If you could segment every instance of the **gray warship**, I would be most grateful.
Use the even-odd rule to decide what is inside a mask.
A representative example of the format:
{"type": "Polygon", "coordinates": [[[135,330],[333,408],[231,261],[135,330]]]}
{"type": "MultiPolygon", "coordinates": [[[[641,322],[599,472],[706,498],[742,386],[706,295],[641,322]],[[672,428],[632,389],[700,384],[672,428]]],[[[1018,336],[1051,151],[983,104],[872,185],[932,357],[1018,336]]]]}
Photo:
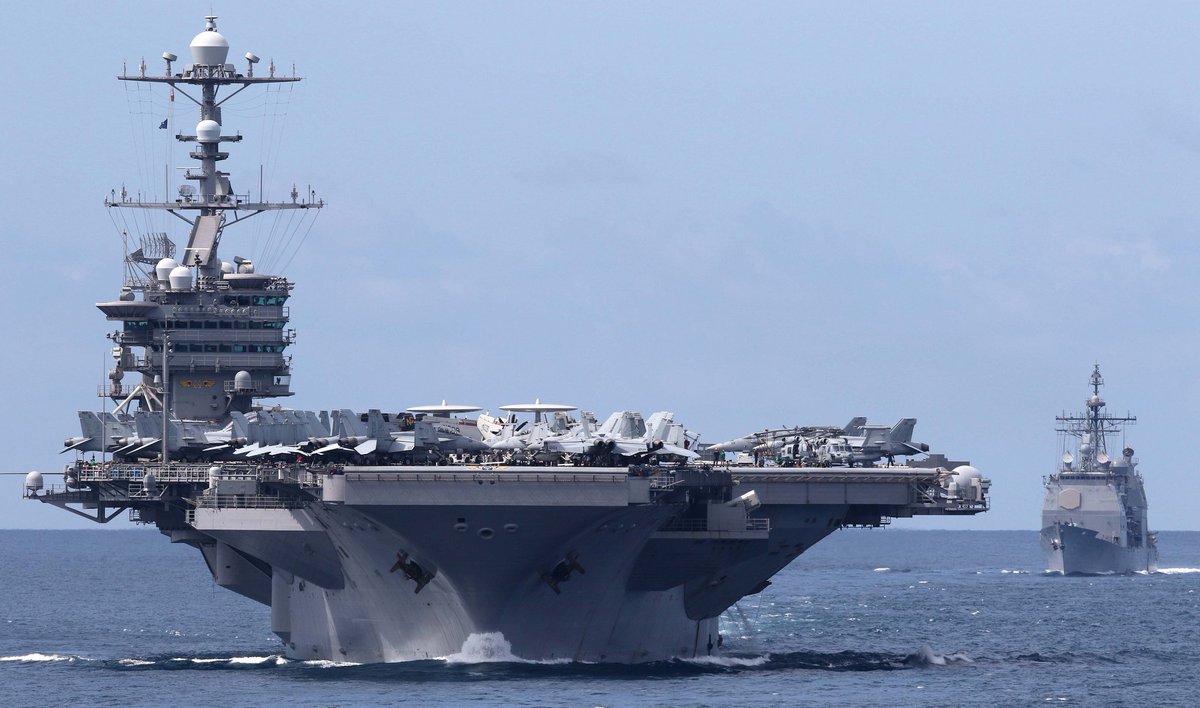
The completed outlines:
{"type": "Polygon", "coordinates": [[[1132,416],[1111,416],[1104,411],[1106,405],[1099,392],[1104,382],[1097,364],[1090,379],[1093,394],[1085,401],[1086,411],[1075,415],[1062,414],[1056,418],[1064,443],[1060,469],[1046,480],[1040,542],[1047,555],[1048,571],[1066,574],[1121,574],[1156,571],[1158,557],[1155,534],[1149,531],[1147,515],[1148,506],[1141,474],[1137,470],[1138,462],[1131,447],[1123,447],[1120,458],[1113,459],[1108,450],[1108,438],[1123,433],[1124,426],[1137,420],[1132,416]]]}
{"type": "MultiPolygon", "coordinates": [[[[446,401],[399,411],[299,411],[264,401],[291,395],[289,304],[294,285],[285,276],[262,273],[249,258],[220,259],[230,228],[264,212],[322,209],[311,190],[278,204],[235,191],[221,163],[242,136],[225,129],[221,104],[242,91],[300,79],[255,70],[259,58],[247,52],[244,70],[228,62],[229,44],[210,16],[190,45],[191,61],[179,68],[177,55],[165,52],[165,73],[126,72],[119,80],[169,86],[200,107],[196,130],[177,133],[193,160],[176,200],[154,201],[114,191],[107,208],[162,210],[189,223],[188,239],[181,256],[166,233],[144,233],[126,248],[124,283],[116,299],[95,305],[118,328],[109,335],[114,365],[99,392],[106,410],[79,412],[81,435],[66,439],[63,451],[74,455],[58,485],[29,472],[23,496],[104,523],[122,514],[200,552],[216,584],[270,607],[271,626],[288,658],[369,663],[446,657],[479,642],[503,648],[504,657],[632,663],[720,652],[719,617],[736,602],[767,587],[772,576],[838,527],[882,525],[899,516],[976,514],[988,510],[988,481],[975,468],[934,455],[905,466],[892,458],[926,452],[857,423],[837,444],[858,454],[809,466],[803,456],[756,459],[746,467],[724,462],[669,412],[618,411],[603,421],[570,405],[536,401],[502,406],[499,415],[446,401]]],[[[799,450],[801,428],[760,435],[764,441],[799,450]]]]}

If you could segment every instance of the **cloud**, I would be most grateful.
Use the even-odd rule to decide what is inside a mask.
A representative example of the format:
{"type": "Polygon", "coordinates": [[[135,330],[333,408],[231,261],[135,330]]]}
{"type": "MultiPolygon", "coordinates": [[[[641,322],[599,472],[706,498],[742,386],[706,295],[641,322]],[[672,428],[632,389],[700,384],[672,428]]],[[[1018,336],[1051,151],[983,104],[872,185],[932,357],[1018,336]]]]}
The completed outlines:
{"type": "Polygon", "coordinates": [[[1088,263],[1089,267],[1108,269],[1116,268],[1127,269],[1131,266],[1143,271],[1156,272],[1164,272],[1170,268],[1171,260],[1154,241],[1146,238],[1122,239],[1091,237],[1076,237],[1065,242],[1065,253],[1080,260],[1088,263]]]}
{"type": "Polygon", "coordinates": [[[595,151],[563,152],[545,157],[541,162],[514,171],[513,175],[518,181],[535,186],[563,189],[576,189],[603,186],[610,186],[637,183],[641,179],[632,164],[620,155],[595,151]]]}

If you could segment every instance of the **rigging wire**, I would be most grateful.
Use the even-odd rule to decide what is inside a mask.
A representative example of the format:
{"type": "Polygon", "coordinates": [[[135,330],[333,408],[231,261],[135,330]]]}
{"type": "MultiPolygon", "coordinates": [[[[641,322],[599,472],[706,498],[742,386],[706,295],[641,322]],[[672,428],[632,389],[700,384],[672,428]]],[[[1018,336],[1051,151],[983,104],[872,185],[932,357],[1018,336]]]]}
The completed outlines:
{"type": "Polygon", "coordinates": [[[303,247],[314,226],[316,221],[320,214],[321,209],[313,209],[311,217],[308,226],[296,247],[283,265],[278,271],[280,275],[284,275],[295,256],[303,247]]]}

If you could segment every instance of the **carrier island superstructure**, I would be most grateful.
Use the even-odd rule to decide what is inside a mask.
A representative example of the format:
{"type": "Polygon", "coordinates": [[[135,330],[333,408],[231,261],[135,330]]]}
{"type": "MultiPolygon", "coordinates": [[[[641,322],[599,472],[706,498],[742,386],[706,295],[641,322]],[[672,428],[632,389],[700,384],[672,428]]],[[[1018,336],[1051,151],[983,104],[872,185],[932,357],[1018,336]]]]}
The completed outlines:
{"type": "Polygon", "coordinates": [[[1141,474],[1132,447],[1124,447],[1117,459],[1108,452],[1108,439],[1123,433],[1124,427],[1136,421],[1135,416],[1112,416],[1105,412],[1106,402],[1099,396],[1103,380],[1097,364],[1090,378],[1092,394],[1085,402],[1086,412],[1056,417],[1065,446],[1059,470],[1046,480],[1040,539],[1050,571],[1067,574],[1154,572],[1158,558],[1155,534],[1149,530],[1147,514],[1148,505],[1141,474]]]}
{"type": "MultiPolygon", "coordinates": [[[[126,279],[117,299],[96,305],[119,328],[111,335],[114,366],[100,392],[106,410],[79,412],[82,434],[65,441],[76,460],[65,468],[62,485],[47,486],[38,472],[26,479],[26,496],[104,523],[122,513],[200,551],[216,583],[270,607],[271,623],[287,657],[365,662],[423,659],[455,654],[474,636],[502,636],[522,658],[633,662],[708,654],[720,650],[719,616],[741,598],[764,590],[774,574],[839,526],[879,526],[892,518],[936,514],[972,515],[987,510],[987,480],[972,468],[934,456],[909,466],[846,457],[808,466],[803,456],[758,458],[749,467],[722,463],[668,412],[617,411],[600,425],[589,412],[543,401],[505,406],[497,417],[448,402],[396,412],[299,411],[263,402],[291,395],[289,296],[294,285],[283,276],[263,274],[246,258],[221,259],[226,231],[248,217],[273,210],[321,208],[311,191],[277,204],[237,193],[220,167],[227,146],[241,139],[223,130],[222,97],[295,78],[254,71],[257,57],[247,52],[245,73],[228,62],[228,45],[212,16],[190,45],[192,61],[177,71],[177,56],[165,52],[166,73],[123,75],[120,80],[168,85],[200,106],[196,130],[175,137],[195,146],[178,200],[153,203],[114,193],[109,209],[164,209],[191,224],[181,257],[166,234],[147,234],[126,254],[126,279]]],[[[772,433],[771,440],[796,451],[804,429],[772,433]]]]}

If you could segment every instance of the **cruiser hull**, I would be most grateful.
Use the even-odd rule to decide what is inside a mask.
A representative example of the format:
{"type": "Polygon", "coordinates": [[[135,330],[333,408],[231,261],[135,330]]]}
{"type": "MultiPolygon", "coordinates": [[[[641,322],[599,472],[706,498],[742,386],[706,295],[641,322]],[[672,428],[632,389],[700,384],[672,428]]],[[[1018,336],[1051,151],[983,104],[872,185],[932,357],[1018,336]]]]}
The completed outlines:
{"type": "Polygon", "coordinates": [[[1126,574],[1141,572],[1155,572],[1157,568],[1157,551],[1152,547],[1130,548],[1100,538],[1095,530],[1083,527],[1056,523],[1043,528],[1040,535],[1040,542],[1047,556],[1048,571],[1067,575],[1126,574]]]}

